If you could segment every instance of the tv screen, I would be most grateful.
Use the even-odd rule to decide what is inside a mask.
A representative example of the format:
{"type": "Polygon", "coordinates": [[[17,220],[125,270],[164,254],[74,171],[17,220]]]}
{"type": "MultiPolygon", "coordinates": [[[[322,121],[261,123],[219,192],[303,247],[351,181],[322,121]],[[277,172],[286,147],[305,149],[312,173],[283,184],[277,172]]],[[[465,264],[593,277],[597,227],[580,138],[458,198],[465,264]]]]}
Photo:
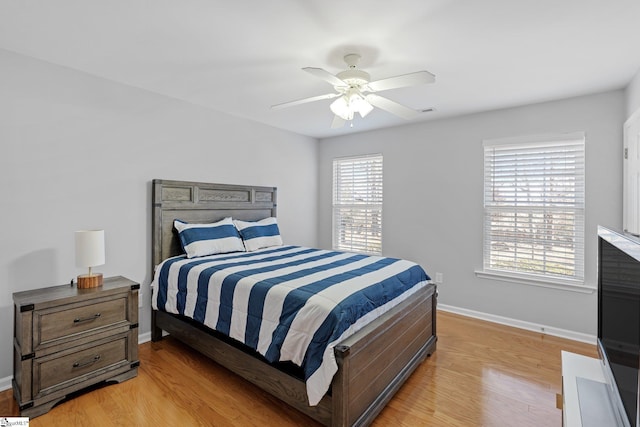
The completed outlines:
{"type": "Polygon", "coordinates": [[[640,242],[625,237],[614,241],[615,245],[602,238],[599,239],[599,252],[598,321],[598,337],[601,348],[604,352],[630,425],[636,427],[638,406],[638,374],[640,354],[640,262],[628,253],[640,254],[640,242]]]}

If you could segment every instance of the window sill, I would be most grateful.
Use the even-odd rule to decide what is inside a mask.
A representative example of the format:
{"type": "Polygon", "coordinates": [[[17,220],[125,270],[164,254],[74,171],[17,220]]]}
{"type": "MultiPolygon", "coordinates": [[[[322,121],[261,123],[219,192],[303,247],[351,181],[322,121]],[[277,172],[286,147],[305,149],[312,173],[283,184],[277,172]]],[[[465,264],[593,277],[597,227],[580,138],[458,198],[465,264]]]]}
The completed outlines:
{"type": "Polygon", "coordinates": [[[541,279],[537,277],[524,274],[509,273],[495,270],[476,270],[475,273],[477,277],[485,279],[490,279],[515,283],[542,287],[562,290],[587,294],[593,294],[598,288],[587,286],[582,281],[565,279],[541,279]]]}

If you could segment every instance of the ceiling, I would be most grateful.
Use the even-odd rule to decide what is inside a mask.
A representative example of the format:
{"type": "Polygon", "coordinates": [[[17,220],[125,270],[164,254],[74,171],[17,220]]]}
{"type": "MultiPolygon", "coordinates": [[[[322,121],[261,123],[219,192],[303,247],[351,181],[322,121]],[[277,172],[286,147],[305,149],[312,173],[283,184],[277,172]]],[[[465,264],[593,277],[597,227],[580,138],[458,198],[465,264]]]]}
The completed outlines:
{"type": "Polygon", "coordinates": [[[418,110],[434,108],[435,112],[424,112],[414,122],[624,88],[640,68],[640,0],[386,0],[235,0],[0,0],[0,48],[294,132],[318,138],[406,124],[406,120],[377,109],[364,119],[354,118],[353,125],[331,130],[330,99],[274,111],[270,105],[331,92],[330,84],[300,70],[304,67],[320,67],[334,74],[346,68],[342,57],[350,52],[362,55],[360,67],[369,72],[373,80],[426,69],[437,76],[434,84],[385,91],[384,96],[418,110]]]}

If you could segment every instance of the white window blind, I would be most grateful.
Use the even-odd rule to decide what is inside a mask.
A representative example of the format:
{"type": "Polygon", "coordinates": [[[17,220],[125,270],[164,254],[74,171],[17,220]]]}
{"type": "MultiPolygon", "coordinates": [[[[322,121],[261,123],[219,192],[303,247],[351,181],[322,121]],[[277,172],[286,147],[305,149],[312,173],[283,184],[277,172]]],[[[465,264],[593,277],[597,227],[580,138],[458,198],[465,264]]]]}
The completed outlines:
{"type": "Polygon", "coordinates": [[[377,254],[382,254],[382,214],[383,192],[383,160],[382,155],[371,155],[362,157],[335,159],[333,163],[333,248],[339,250],[377,254]]]}
{"type": "Polygon", "coordinates": [[[584,281],[584,217],[585,195],[585,140],[583,132],[563,135],[484,141],[484,270],[538,276],[542,279],[584,281]]]}

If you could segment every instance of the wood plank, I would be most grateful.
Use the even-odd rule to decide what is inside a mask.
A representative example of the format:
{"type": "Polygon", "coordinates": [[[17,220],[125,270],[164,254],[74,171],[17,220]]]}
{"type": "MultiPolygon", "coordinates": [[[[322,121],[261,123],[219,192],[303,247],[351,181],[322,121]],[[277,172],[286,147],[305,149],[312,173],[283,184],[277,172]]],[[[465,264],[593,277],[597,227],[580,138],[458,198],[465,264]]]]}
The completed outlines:
{"type": "MultiPolygon", "coordinates": [[[[561,392],[561,349],[597,358],[596,346],[504,326],[443,312],[438,312],[438,349],[428,360],[420,365],[372,424],[374,427],[427,425],[432,426],[561,426],[561,411],[556,408],[556,394],[561,392]]],[[[238,426],[244,425],[319,426],[316,422],[272,397],[265,392],[175,340],[169,338],[156,343],[145,343],[138,348],[141,364],[137,377],[119,384],[98,389],[57,406],[48,413],[31,420],[31,427],[136,425],[141,427],[163,425],[205,425],[238,426]],[[205,410],[207,415],[198,415],[198,410],[205,410]]],[[[0,415],[17,417],[18,411],[10,389],[0,393],[0,415]]]]}
{"type": "Polygon", "coordinates": [[[316,407],[309,407],[304,383],[283,372],[275,369],[264,362],[222,341],[216,340],[212,341],[210,335],[199,329],[180,330],[188,326],[183,322],[178,320],[173,316],[163,312],[156,312],[156,319],[159,326],[164,330],[175,336],[179,336],[181,341],[266,391],[274,395],[281,397],[283,401],[321,421],[325,424],[329,424],[331,419],[330,400],[327,396],[316,407]]]}

